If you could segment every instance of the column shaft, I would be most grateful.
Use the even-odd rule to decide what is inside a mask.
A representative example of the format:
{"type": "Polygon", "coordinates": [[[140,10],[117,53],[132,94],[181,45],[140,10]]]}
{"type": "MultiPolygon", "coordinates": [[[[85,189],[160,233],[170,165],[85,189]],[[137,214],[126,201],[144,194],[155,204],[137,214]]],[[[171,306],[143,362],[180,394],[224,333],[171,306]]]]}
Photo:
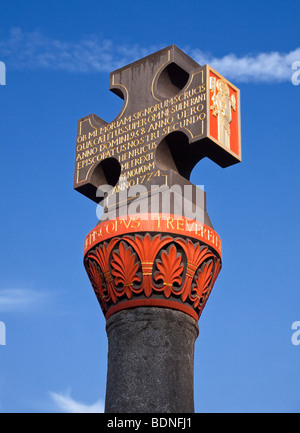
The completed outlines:
{"type": "Polygon", "coordinates": [[[107,322],[107,333],[109,346],[106,400],[105,413],[194,413],[194,344],[199,332],[198,324],[193,318],[182,312],[166,308],[146,307],[139,307],[118,312],[112,315],[107,322]]]}

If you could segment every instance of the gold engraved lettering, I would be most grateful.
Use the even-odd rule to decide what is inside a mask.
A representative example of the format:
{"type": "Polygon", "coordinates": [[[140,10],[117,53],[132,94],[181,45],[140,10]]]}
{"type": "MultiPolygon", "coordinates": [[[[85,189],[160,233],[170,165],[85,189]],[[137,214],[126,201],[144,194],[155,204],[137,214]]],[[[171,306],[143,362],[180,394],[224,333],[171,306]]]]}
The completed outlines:
{"type": "MultiPolygon", "coordinates": [[[[205,89],[205,84],[201,84],[193,88],[189,89],[178,95],[166,99],[132,114],[118,119],[89,133],[78,135],[77,140],[76,156],[77,178],[81,181],[86,179],[79,174],[81,169],[85,169],[107,158],[118,157],[125,179],[135,178],[136,183],[141,183],[143,173],[153,171],[154,167],[154,151],[159,141],[166,135],[180,129],[185,129],[193,136],[189,128],[195,124],[199,124],[199,131],[203,133],[203,122],[206,116],[204,109],[204,103],[206,98],[205,89]]],[[[161,176],[160,172],[156,171],[152,176],[161,176]]]]}

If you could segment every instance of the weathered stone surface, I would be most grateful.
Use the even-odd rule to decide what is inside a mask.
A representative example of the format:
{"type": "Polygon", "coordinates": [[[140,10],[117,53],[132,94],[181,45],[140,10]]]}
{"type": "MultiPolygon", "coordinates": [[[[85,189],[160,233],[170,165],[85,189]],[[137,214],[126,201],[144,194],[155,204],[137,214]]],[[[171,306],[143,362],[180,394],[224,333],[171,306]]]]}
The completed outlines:
{"type": "Polygon", "coordinates": [[[106,402],[105,413],[194,413],[194,382],[193,378],[194,364],[194,346],[199,330],[197,322],[187,314],[166,308],[142,307],[121,311],[111,316],[107,322],[107,332],[109,345],[106,402]]]}
{"type": "MultiPolygon", "coordinates": [[[[175,46],[171,46],[110,73],[110,90],[123,99],[124,103],[122,110],[112,122],[108,123],[93,113],[78,120],[74,181],[75,189],[97,203],[105,196],[103,205],[109,209],[112,205],[120,204],[119,193],[133,187],[145,187],[145,192],[151,193],[151,187],[171,187],[175,185],[190,185],[189,178],[193,168],[203,157],[208,157],[222,167],[226,167],[241,161],[239,105],[239,90],[219,74],[207,65],[201,66],[175,46]],[[102,191],[102,187],[112,186],[102,191]]],[[[128,204],[133,199],[128,197],[128,204]]]]}

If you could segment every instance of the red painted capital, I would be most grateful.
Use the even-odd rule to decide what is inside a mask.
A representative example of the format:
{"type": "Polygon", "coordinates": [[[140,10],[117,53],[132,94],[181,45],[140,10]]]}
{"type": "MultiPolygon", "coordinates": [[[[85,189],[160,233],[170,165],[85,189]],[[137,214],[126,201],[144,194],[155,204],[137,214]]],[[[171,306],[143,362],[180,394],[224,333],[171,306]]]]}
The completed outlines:
{"type": "Polygon", "coordinates": [[[221,240],[213,229],[194,220],[190,220],[184,217],[169,215],[137,214],[100,223],[87,235],[85,243],[84,264],[96,295],[106,319],[116,312],[125,309],[143,306],[165,307],[182,311],[188,314],[198,321],[216,280],[221,268],[221,240]]]}

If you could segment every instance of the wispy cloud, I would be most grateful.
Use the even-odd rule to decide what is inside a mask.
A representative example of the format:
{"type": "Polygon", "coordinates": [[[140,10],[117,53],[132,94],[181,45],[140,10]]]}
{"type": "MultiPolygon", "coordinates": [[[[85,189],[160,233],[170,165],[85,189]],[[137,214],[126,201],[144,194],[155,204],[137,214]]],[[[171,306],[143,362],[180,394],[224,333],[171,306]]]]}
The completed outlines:
{"type": "Polygon", "coordinates": [[[57,393],[51,392],[50,394],[51,398],[54,402],[59,410],[63,412],[70,413],[104,413],[104,404],[102,400],[100,400],[93,404],[89,405],[84,404],[80,402],[76,401],[71,397],[69,393],[57,393]]]}
{"type": "Polygon", "coordinates": [[[246,55],[242,57],[238,57],[234,54],[229,54],[221,58],[217,58],[209,55],[204,55],[200,50],[193,50],[192,53],[195,60],[201,64],[207,63],[224,75],[241,82],[277,82],[290,81],[292,73],[292,63],[300,59],[300,47],[288,53],[273,52],[267,53],[259,53],[255,55],[246,55]]]}
{"type": "Polygon", "coordinates": [[[44,69],[60,70],[83,73],[92,72],[109,72],[113,70],[150,53],[152,49],[144,49],[136,45],[130,46],[118,45],[107,39],[101,40],[96,36],[90,36],[89,38],[74,42],[62,41],[46,37],[39,31],[35,31],[30,33],[24,32],[19,28],[13,28],[8,37],[0,42],[0,59],[7,62],[8,66],[17,69],[31,68],[44,69]]]}
{"type": "Polygon", "coordinates": [[[30,289],[0,289],[0,313],[25,311],[43,303],[48,295],[46,293],[30,289]]]}
{"type": "MultiPolygon", "coordinates": [[[[39,31],[25,32],[18,28],[13,28],[5,40],[0,40],[0,60],[7,62],[8,67],[18,69],[29,69],[27,68],[58,70],[81,73],[104,72],[110,72],[157,50],[164,46],[142,47],[138,44],[130,45],[118,44],[110,40],[103,40],[94,35],[78,41],[63,41],[47,37],[39,31]]],[[[300,47],[287,53],[273,52],[250,54],[246,54],[240,57],[233,53],[229,53],[221,57],[216,57],[212,54],[204,52],[196,48],[183,49],[200,64],[209,64],[230,79],[241,82],[282,82],[290,80],[292,74],[291,67],[294,61],[300,60],[300,47]]]]}

